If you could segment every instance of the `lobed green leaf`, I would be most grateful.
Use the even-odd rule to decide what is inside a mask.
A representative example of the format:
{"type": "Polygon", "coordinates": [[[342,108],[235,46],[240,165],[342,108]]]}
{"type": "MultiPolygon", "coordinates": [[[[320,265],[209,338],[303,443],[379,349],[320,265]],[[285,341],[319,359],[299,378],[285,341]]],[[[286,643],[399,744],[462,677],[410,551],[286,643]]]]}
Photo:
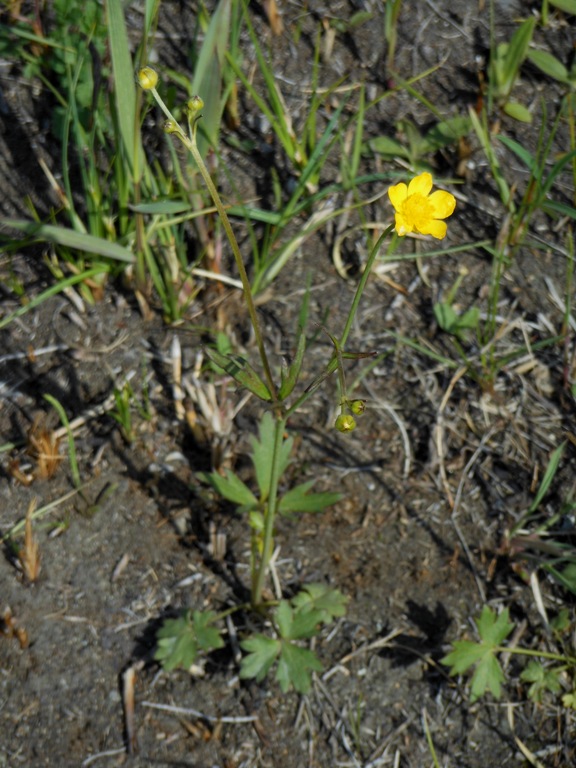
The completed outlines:
{"type": "Polygon", "coordinates": [[[208,651],[223,647],[224,643],[220,630],[212,625],[217,616],[214,612],[189,611],[177,618],[165,620],[156,634],[157,646],[154,657],[168,671],[178,668],[189,669],[197,657],[199,650],[208,651]]]}
{"type": "Polygon", "coordinates": [[[509,612],[506,607],[498,616],[489,606],[485,605],[482,610],[480,617],[476,622],[479,634],[484,645],[487,646],[497,646],[501,644],[514,628],[514,624],[509,622],[509,612]]]}
{"type": "MultiPolygon", "coordinates": [[[[268,497],[270,484],[275,441],[275,420],[270,412],[265,412],[260,421],[258,438],[254,436],[249,437],[252,451],[252,459],[261,496],[261,501],[265,501],[268,497]]],[[[282,476],[289,464],[294,439],[288,436],[282,443],[277,463],[278,478],[282,476]]]]}
{"type": "Polygon", "coordinates": [[[344,595],[338,590],[330,588],[328,585],[320,583],[306,584],[301,591],[291,600],[292,604],[297,613],[302,613],[313,612],[319,614],[319,621],[326,624],[331,622],[334,618],[344,616],[346,611],[346,605],[349,598],[344,595]]]}
{"type": "Polygon", "coordinates": [[[314,636],[317,632],[321,619],[321,613],[312,611],[306,612],[294,612],[290,603],[286,600],[281,600],[276,611],[276,620],[279,634],[283,639],[290,640],[305,639],[314,636]]]}
{"type": "Polygon", "coordinates": [[[441,663],[452,668],[450,671],[451,676],[462,674],[479,661],[483,657],[485,650],[482,645],[473,641],[464,640],[454,642],[452,651],[441,659],[441,663]]]}
{"type": "Polygon", "coordinates": [[[541,662],[532,659],[528,663],[526,667],[519,676],[522,681],[531,683],[528,690],[528,695],[530,699],[537,702],[541,702],[545,693],[550,692],[556,694],[560,692],[562,687],[559,679],[563,670],[559,668],[546,669],[541,662]]]}
{"type": "Polygon", "coordinates": [[[279,502],[278,509],[281,514],[288,515],[295,513],[312,513],[319,512],[336,503],[342,499],[343,495],[337,492],[329,492],[309,493],[310,489],[313,485],[315,481],[307,481],[291,489],[283,495],[279,502]]]}
{"type": "Polygon", "coordinates": [[[311,689],[311,672],[323,670],[322,665],[316,656],[312,651],[289,642],[283,642],[276,676],[282,690],[285,694],[292,685],[298,693],[305,694],[311,689]]]}
{"type": "Polygon", "coordinates": [[[472,677],[471,684],[471,694],[470,698],[472,703],[484,695],[487,690],[491,692],[495,699],[499,699],[501,695],[501,684],[506,681],[504,674],[496,657],[491,653],[487,653],[479,662],[472,677]]]}
{"type": "Polygon", "coordinates": [[[242,660],[239,676],[243,679],[254,678],[259,682],[265,678],[281,650],[281,643],[278,639],[273,639],[261,634],[256,634],[239,643],[243,649],[249,653],[242,660]]]}
{"type": "Polygon", "coordinates": [[[215,471],[210,473],[203,472],[196,474],[200,479],[209,484],[224,498],[229,501],[240,506],[251,508],[258,506],[258,500],[246,485],[235,473],[226,468],[224,476],[215,471]]]}

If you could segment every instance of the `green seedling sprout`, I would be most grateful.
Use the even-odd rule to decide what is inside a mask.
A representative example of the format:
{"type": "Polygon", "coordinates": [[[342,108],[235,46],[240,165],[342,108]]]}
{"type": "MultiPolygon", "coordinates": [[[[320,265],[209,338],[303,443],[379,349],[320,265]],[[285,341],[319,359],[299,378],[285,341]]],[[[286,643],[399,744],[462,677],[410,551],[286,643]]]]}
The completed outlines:
{"type": "Polygon", "coordinates": [[[384,36],[388,46],[386,58],[386,67],[388,76],[391,76],[395,69],[394,62],[396,49],[398,20],[402,4],[402,0],[390,0],[385,4],[384,25],[384,36]]]}
{"type": "Polygon", "coordinates": [[[70,466],[74,487],[79,490],[81,487],[80,473],[77,459],[75,441],[70,425],[68,417],[64,408],[60,402],[53,396],[45,394],[44,398],[56,411],[66,431],[68,442],[68,451],[70,466]]]}
{"type": "Polygon", "coordinates": [[[491,30],[491,53],[488,71],[488,92],[489,110],[494,103],[508,115],[517,120],[528,123],[532,122],[532,116],[530,112],[524,105],[511,100],[511,93],[518,78],[521,66],[527,56],[537,20],[531,17],[522,22],[509,41],[496,44],[494,37],[495,2],[491,0],[490,8],[491,30]]]}
{"type": "Polygon", "coordinates": [[[119,424],[123,438],[127,444],[132,443],[134,437],[131,408],[134,395],[131,385],[127,382],[120,388],[114,388],[113,394],[116,408],[110,414],[113,419],[119,424]]]}

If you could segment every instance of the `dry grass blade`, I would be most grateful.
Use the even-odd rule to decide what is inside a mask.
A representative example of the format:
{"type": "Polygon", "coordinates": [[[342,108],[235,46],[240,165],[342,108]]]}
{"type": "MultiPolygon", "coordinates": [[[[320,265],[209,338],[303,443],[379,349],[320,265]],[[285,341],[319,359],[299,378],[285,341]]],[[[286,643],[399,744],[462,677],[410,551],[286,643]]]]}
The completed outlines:
{"type": "Polygon", "coordinates": [[[50,479],[54,476],[63,457],[59,453],[59,447],[60,439],[57,433],[42,426],[39,419],[35,419],[34,423],[28,434],[28,454],[35,459],[37,465],[34,474],[36,478],[45,479],[50,479]]]}
{"type": "Polygon", "coordinates": [[[124,672],[122,676],[123,698],[125,725],[126,748],[129,755],[136,754],[138,747],[134,718],[135,712],[135,701],[134,688],[137,671],[141,670],[143,666],[143,662],[139,662],[128,667],[124,672]]]}
{"type": "Polygon", "coordinates": [[[32,517],[36,507],[36,499],[33,499],[29,504],[26,515],[25,528],[24,545],[18,552],[18,560],[21,566],[26,579],[32,583],[37,580],[40,572],[40,557],[38,541],[33,532],[32,523],[32,517]]]}
{"type": "Polygon", "coordinates": [[[21,649],[27,648],[29,644],[28,636],[26,631],[23,627],[19,626],[17,621],[15,620],[9,607],[7,607],[0,619],[0,635],[9,638],[15,637],[19,642],[21,649]]]}
{"type": "Polygon", "coordinates": [[[283,23],[277,7],[276,0],[263,0],[263,8],[270,24],[270,27],[274,35],[281,35],[284,29],[283,23]]]}

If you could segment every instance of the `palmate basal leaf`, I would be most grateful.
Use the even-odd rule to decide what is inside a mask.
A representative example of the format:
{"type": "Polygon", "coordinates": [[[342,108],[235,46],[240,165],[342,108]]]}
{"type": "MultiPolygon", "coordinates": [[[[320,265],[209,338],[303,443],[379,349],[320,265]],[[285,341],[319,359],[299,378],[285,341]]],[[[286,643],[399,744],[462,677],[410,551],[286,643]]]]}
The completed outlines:
{"type": "Polygon", "coordinates": [[[301,613],[314,612],[318,617],[318,621],[326,624],[331,622],[335,618],[344,616],[346,611],[346,605],[349,599],[338,590],[330,588],[328,585],[320,583],[313,583],[305,585],[299,593],[292,598],[292,605],[297,613],[301,613]]]}
{"type": "Polygon", "coordinates": [[[165,620],[156,635],[157,646],[154,657],[168,671],[178,668],[189,669],[197,658],[199,650],[208,651],[220,648],[224,645],[219,629],[212,624],[218,616],[212,611],[189,611],[175,619],[169,619],[165,620]]]}
{"type": "Polygon", "coordinates": [[[311,689],[311,671],[322,671],[323,667],[316,655],[310,650],[296,645],[288,641],[283,641],[276,676],[282,690],[285,694],[292,685],[298,693],[306,694],[311,689]]]}
{"type": "Polygon", "coordinates": [[[276,619],[278,627],[278,632],[283,640],[289,640],[306,639],[315,635],[321,622],[321,618],[319,613],[312,611],[305,613],[298,613],[293,610],[288,600],[281,600],[276,611],[276,619]]]}
{"type": "Polygon", "coordinates": [[[542,702],[545,693],[550,692],[557,695],[562,689],[560,678],[563,672],[562,668],[554,668],[548,669],[539,661],[533,659],[528,662],[526,667],[520,675],[520,679],[524,682],[531,683],[528,692],[528,697],[533,701],[542,702]]]}
{"type": "Polygon", "coordinates": [[[441,659],[441,663],[451,667],[450,672],[451,676],[461,674],[467,671],[470,667],[475,666],[471,682],[471,702],[475,701],[488,690],[498,699],[501,693],[501,684],[506,680],[496,655],[501,650],[501,644],[512,630],[514,625],[508,621],[509,617],[508,609],[504,609],[499,616],[485,604],[479,618],[476,622],[480,638],[480,642],[464,640],[455,642],[451,653],[441,659]]]}
{"type": "Polygon", "coordinates": [[[498,660],[493,653],[486,653],[477,666],[471,680],[471,691],[470,700],[472,703],[484,695],[487,690],[491,692],[495,699],[499,699],[501,695],[501,685],[505,680],[505,676],[498,660]]]}
{"type": "Polygon", "coordinates": [[[505,639],[515,627],[509,620],[509,610],[506,608],[498,615],[485,604],[478,620],[476,620],[477,628],[483,644],[486,647],[491,646],[494,650],[494,647],[502,644],[505,639]]]}
{"type": "Polygon", "coordinates": [[[259,682],[265,678],[281,650],[281,645],[279,640],[273,639],[260,634],[255,634],[240,643],[242,649],[248,652],[247,656],[243,657],[239,676],[243,679],[255,678],[259,682]]]}

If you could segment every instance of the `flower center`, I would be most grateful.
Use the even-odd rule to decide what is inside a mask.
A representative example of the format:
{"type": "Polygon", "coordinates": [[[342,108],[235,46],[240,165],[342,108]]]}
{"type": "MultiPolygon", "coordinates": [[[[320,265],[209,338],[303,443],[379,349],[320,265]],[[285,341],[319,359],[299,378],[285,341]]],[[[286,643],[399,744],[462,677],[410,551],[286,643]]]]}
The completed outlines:
{"type": "Polygon", "coordinates": [[[427,224],[433,217],[433,207],[427,198],[419,193],[416,193],[408,196],[402,205],[402,215],[404,219],[417,229],[419,229],[427,224]]]}

